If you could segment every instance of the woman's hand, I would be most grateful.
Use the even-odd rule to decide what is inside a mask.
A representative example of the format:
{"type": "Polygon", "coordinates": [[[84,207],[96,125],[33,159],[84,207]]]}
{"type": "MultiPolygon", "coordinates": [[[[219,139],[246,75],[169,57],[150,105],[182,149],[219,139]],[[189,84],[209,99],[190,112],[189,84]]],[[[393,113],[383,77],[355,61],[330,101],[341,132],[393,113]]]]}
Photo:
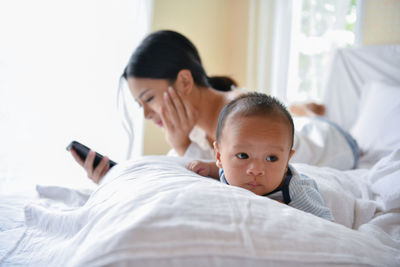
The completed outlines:
{"type": "Polygon", "coordinates": [[[72,148],[70,150],[72,155],[76,162],[84,168],[87,173],[88,177],[94,182],[95,182],[97,185],[100,181],[108,171],[109,169],[109,158],[105,156],[104,156],[94,170],[93,165],[93,164],[95,156],[95,152],[92,150],[89,151],[88,156],[87,156],[85,161],[80,158],[76,151],[72,148]]]}
{"type": "Polygon", "coordinates": [[[188,100],[183,99],[181,94],[177,93],[172,87],[169,87],[167,92],[164,93],[164,106],[162,107],[161,118],[162,122],[164,126],[166,138],[167,142],[173,147],[180,156],[183,156],[186,150],[189,146],[191,142],[189,138],[190,133],[196,124],[198,116],[198,112],[193,107],[188,100]]]}

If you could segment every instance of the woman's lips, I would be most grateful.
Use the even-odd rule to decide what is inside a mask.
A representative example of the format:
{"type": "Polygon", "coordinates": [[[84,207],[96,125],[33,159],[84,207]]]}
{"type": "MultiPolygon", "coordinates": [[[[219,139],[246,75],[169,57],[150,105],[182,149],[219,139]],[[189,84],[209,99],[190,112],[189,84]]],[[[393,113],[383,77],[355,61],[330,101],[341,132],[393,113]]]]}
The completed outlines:
{"type": "Polygon", "coordinates": [[[156,121],[158,122],[153,122],[160,127],[163,127],[163,125],[162,121],[156,121]]]}

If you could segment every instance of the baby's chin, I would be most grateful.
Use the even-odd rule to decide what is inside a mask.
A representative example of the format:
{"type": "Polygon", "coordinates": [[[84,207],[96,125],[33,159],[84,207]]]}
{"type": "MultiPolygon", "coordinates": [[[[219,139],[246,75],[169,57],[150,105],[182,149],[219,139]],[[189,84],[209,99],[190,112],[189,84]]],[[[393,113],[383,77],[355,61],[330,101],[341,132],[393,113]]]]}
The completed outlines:
{"type": "Polygon", "coordinates": [[[241,187],[250,191],[257,195],[263,196],[264,195],[269,193],[269,192],[264,186],[260,184],[256,185],[252,185],[246,184],[242,186],[241,187]]]}

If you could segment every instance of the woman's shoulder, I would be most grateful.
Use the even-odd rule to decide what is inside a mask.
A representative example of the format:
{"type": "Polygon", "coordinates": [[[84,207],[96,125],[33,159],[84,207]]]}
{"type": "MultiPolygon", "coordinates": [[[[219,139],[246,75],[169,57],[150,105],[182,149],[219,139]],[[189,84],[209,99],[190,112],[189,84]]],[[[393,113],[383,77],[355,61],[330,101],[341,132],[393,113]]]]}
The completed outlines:
{"type": "Polygon", "coordinates": [[[245,88],[238,87],[234,87],[232,91],[226,92],[227,95],[230,101],[238,97],[239,96],[248,92],[245,88]]]}

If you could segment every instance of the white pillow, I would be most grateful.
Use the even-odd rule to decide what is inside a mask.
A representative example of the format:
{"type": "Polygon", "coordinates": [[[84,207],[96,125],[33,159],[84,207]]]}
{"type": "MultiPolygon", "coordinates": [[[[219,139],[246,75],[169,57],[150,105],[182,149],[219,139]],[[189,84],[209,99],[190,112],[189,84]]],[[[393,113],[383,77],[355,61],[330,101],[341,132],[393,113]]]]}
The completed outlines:
{"type": "Polygon", "coordinates": [[[353,136],[357,141],[360,149],[364,152],[387,150],[393,150],[400,147],[400,85],[390,85],[380,81],[373,81],[373,82],[366,84],[362,90],[359,113],[358,119],[350,131],[353,136]]]}

